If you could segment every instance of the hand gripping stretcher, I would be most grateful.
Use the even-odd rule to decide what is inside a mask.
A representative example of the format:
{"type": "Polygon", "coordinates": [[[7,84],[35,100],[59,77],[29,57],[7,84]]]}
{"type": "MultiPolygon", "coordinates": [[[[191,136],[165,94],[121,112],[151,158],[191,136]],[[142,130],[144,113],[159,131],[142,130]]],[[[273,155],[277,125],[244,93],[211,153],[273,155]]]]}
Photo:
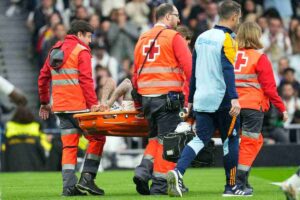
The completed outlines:
{"type": "Polygon", "coordinates": [[[148,123],[143,114],[137,111],[110,111],[108,112],[94,112],[78,114],[74,114],[74,118],[78,120],[80,128],[90,134],[100,134],[108,136],[134,137],[148,137],[148,123]]]}

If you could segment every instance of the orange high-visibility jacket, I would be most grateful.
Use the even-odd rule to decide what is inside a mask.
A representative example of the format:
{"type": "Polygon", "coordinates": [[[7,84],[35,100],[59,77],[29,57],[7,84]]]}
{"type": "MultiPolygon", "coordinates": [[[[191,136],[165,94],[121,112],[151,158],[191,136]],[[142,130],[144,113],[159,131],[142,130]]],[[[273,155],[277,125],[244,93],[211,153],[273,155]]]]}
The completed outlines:
{"type": "Polygon", "coordinates": [[[79,83],[78,56],[81,51],[87,48],[81,45],[82,44],[77,44],[70,54],[65,63],[57,70],[51,68],[52,86],[52,92],[53,104],[52,109],[54,112],[67,111],[77,111],[88,110],[85,98],[81,87],[79,83]]]}
{"type": "Polygon", "coordinates": [[[235,66],[235,81],[237,90],[239,97],[239,102],[242,108],[254,109],[257,110],[264,111],[268,110],[270,106],[269,103],[269,99],[264,93],[262,89],[261,85],[258,80],[258,76],[256,72],[256,67],[259,60],[262,54],[256,50],[252,49],[244,49],[238,51],[235,66]]]}
{"type": "MultiPolygon", "coordinates": [[[[177,32],[173,30],[169,29],[165,29],[159,36],[155,42],[153,47],[151,51],[148,56],[140,75],[137,75],[137,85],[138,93],[142,95],[161,94],[166,94],[170,91],[177,91],[179,92],[183,90],[184,77],[183,70],[179,66],[174,54],[172,42],[177,32]]],[[[155,37],[160,30],[164,28],[163,26],[155,26],[155,27],[141,36],[136,46],[134,54],[135,60],[137,67],[138,74],[140,70],[148,50],[155,37]]]]}

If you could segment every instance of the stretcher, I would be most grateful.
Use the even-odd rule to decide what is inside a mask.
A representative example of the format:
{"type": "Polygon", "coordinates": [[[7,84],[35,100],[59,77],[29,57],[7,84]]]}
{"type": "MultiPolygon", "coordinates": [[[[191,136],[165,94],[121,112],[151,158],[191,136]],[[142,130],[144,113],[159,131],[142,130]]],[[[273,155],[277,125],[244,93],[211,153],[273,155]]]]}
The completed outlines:
{"type": "Polygon", "coordinates": [[[100,134],[108,136],[136,137],[148,137],[148,121],[144,118],[143,114],[137,111],[110,111],[108,112],[92,112],[88,113],[76,114],[74,116],[79,122],[79,127],[90,134],[100,134]]]}

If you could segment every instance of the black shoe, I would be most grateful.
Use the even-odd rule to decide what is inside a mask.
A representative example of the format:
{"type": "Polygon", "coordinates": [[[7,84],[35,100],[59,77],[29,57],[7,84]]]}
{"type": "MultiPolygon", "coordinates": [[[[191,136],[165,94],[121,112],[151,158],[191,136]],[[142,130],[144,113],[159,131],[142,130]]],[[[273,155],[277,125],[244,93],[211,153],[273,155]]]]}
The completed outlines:
{"type": "Polygon", "coordinates": [[[189,192],[189,188],[185,186],[183,182],[182,181],[182,185],[181,192],[184,193],[188,193],[189,192]]]}
{"type": "Polygon", "coordinates": [[[72,187],[64,188],[63,191],[62,196],[83,196],[87,195],[86,193],[82,192],[75,187],[76,186],[70,186],[72,187]]]}
{"type": "Polygon", "coordinates": [[[144,181],[142,178],[135,176],[133,177],[133,181],[136,185],[136,190],[139,194],[144,195],[150,195],[150,191],[149,189],[148,182],[144,181]]]}
{"type": "Polygon", "coordinates": [[[76,187],[81,190],[86,191],[93,195],[103,195],[105,194],[104,191],[95,184],[93,175],[89,173],[82,173],[81,177],[76,187]]]}

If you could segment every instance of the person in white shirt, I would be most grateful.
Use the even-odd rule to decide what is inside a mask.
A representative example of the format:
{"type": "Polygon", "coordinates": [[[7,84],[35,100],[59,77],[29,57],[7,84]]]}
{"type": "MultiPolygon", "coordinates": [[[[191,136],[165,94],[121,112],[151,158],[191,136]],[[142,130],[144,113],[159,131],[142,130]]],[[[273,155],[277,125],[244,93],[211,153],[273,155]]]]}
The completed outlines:
{"type": "Polygon", "coordinates": [[[27,100],[25,96],[12,84],[1,76],[0,77],[0,97],[8,97],[14,104],[19,105],[25,105],[27,104],[27,100]]]}

